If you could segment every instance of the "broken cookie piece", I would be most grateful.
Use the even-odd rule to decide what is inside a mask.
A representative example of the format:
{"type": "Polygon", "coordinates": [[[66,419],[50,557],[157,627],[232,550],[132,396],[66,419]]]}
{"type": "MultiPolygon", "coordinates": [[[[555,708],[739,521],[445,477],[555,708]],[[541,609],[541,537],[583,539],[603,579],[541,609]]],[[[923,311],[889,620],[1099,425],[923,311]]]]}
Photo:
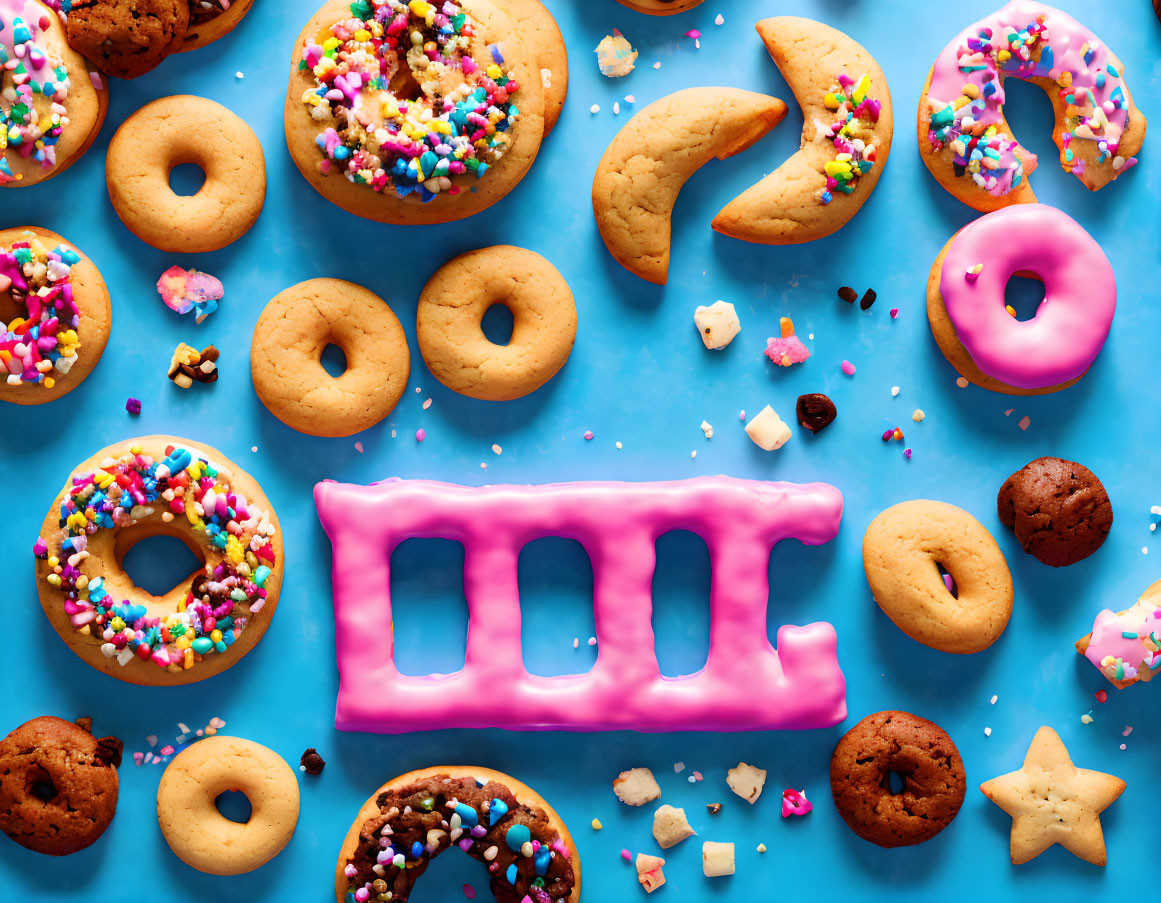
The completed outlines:
{"type": "Polygon", "coordinates": [[[637,767],[620,773],[613,783],[613,789],[618,798],[624,803],[631,806],[640,806],[659,799],[661,794],[660,788],[649,768],[637,767]]]}
{"type": "Polygon", "coordinates": [[[773,451],[782,447],[792,436],[792,432],[789,427],[770,406],[766,406],[746,424],[745,429],[747,434],[755,444],[767,451],[773,451]]]}
{"type": "Polygon", "coordinates": [[[635,862],[639,882],[648,894],[667,883],[662,869],[666,861],[659,857],[638,853],[635,862]]]}
{"type": "Polygon", "coordinates": [[[739,334],[741,328],[740,321],[733,304],[720,300],[709,306],[699,306],[695,309],[694,320],[705,347],[711,350],[722,350],[739,334]]]}
{"type": "Polygon", "coordinates": [[[683,809],[663,804],[654,814],[652,833],[658,843],[664,850],[673,846],[696,833],[689,824],[683,809]]]}
{"type": "Polygon", "coordinates": [[[703,870],[705,877],[719,877],[733,875],[735,870],[734,842],[710,842],[703,842],[702,854],[703,870]]]}
{"type": "Polygon", "coordinates": [[[761,794],[765,783],[767,774],[766,770],[760,769],[740,761],[738,766],[729,770],[727,776],[727,784],[734,793],[744,799],[752,805],[757,801],[761,794]]]}
{"type": "Polygon", "coordinates": [[[196,382],[209,384],[214,382],[219,378],[216,363],[220,352],[212,345],[208,346],[200,352],[185,343],[180,343],[172,355],[168,375],[175,384],[182,388],[189,388],[196,382]]]}

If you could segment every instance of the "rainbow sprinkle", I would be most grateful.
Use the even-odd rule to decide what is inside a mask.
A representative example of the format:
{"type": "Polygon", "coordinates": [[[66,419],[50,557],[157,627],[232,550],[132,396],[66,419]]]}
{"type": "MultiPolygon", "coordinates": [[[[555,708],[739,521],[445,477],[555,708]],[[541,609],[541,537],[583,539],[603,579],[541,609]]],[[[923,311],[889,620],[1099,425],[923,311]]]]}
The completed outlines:
{"type": "Polygon", "coordinates": [[[0,295],[7,293],[24,314],[4,324],[0,321],[0,362],[9,386],[36,385],[52,389],[58,376],[66,375],[78,359],[80,315],[70,280],[71,268],[82,259],[75,250],[63,244],[50,251],[29,231],[27,240],[17,242],[7,249],[0,248],[0,295]]]}
{"type": "Polygon", "coordinates": [[[871,79],[869,74],[863,74],[857,81],[839,72],[836,82],[825,96],[823,105],[834,114],[833,120],[828,124],[815,119],[813,123],[816,130],[815,141],[830,141],[835,149],[835,158],[825,164],[826,186],[819,193],[819,201],[825,205],[832,202],[835,192],[849,195],[853,193],[861,176],[870,172],[875,164],[877,152],[874,142],[874,128],[880,118],[881,102],[870,96],[871,79]]]}
{"type": "Polygon", "coordinates": [[[512,98],[520,86],[508,76],[500,45],[489,45],[484,63],[472,18],[454,1],[434,4],[419,0],[356,0],[349,6],[353,17],[334,24],[315,41],[306,44],[299,70],[312,72],[316,84],[302,98],[312,118],[324,128],[315,140],[323,157],[319,166],[321,174],[339,173],[352,182],[402,198],[413,194],[426,203],[443,191],[454,196],[462,191],[452,178],[470,173],[482,178],[504,155],[510,143],[508,131],[520,116],[512,98]]]}
{"type": "Polygon", "coordinates": [[[103,653],[123,666],[135,657],[173,672],[189,669],[212,653],[225,653],[242,634],[250,617],[259,615],[267,600],[266,584],[276,564],[272,538],[276,532],[268,513],[257,508],[231,489],[232,475],[192,449],[168,445],[160,463],[136,445],[123,455],[104,459],[93,472],[74,474],[67,497],[60,507],[60,534],[49,541],[40,536],[34,546],[35,557],[46,562],[48,570],[43,579],[62,595],[64,608],[74,628],[83,635],[101,638],[103,653]],[[145,606],[111,598],[102,577],[86,573],[89,538],[102,530],[114,530],[156,518],[168,524],[181,516],[204,542],[208,561],[173,614],[154,615],[145,606]]]}

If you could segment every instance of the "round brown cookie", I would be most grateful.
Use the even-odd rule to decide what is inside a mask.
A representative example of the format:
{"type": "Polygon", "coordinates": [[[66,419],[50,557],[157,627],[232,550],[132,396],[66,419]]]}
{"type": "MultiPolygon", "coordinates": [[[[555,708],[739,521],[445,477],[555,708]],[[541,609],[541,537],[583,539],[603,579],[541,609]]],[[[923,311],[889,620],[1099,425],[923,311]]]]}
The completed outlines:
{"type": "Polygon", "coordinates": [[[1054,567],[1065,567],[1090,556],[1105,542],[1113,522],[1113,511],[1109,497],[1101,481],[1082,464],[1054,457],[1041,457],[1031,462],[1008,478],[1001,487],[997,499],[998,516],[1004,525],[1014,530],[1023,550],[1045,564],[1054,567]]]}
{"type": "Polygon", "coordinates": [[[515,21],[519,22],[525,30],[525,40],[537,59],[544,91],[544,136],[552,131],[559,117],[567,95],[569,80],[567,51],[563,36],[555,19],[540,0],[501,0],[501,8],[515,21]]]}
{"type": "Polygon", "coordinates": [[[252,741],[216,734],[187,747],[165,768],[157,792],[157,816],[163,836],[174,853],[189,866],[213,875],[237,875],[252,871],[276,856],[288,843],[296,828],[300,799],[296,776],[287,763],[275,752],[252,741]],[[244,824],[228,819],[217,810],[216,797],[229,789],[243,793],[251,803],[251,816],[244,824]]]}
{"type": "Polygon", "coordinates": [[[190,8],[190,26],[184,38],[173,48],[173,52],[184,52],[199,49],[223,37],[237,27],[252,6],[254,0],[232,0],[224,10],[222,0],[187,0],[190,8]]]}
{"type": "MultiPolygon", "coordinates": [[[[76,329],[80,343],[75,361],[65,373],[54,367],[51,388],[45,383],[24,382],[16,386],[0,379],[0,401],[31,405],[52,401],[75,389],[91,372],[101,358],[109,337],[111,322],[110,296],[105,282],[91,259],[56,233],[36,227],[16,227],[0,231],[0,253],[7,251],[15,243],[37,239],[49,253],[63,244],[79,254],[80,260],[69,270],[69,280],[80,319],[76,329]]],[[[27,316],[28,309],[25,303],[16,303],[10,289],[0,291],[0,322],[7,324],[17,317],[27,316]]]]}
{"type": "Polygon", "coordinates": [[[124,79],[133,79],[150,72],[166,58],[185,35],[190,19],[188,0],[74,0],[66,21],[66,33],[70,46],[88,58],[102,73],[124,79]]]}
{"type": "Polygon", "coordinates": [[[11,732],[0,744],[0,830],[17,843],[33,851],[56,856],[67,855],[88,847],[102,835],[114,817],[118,795],[118,768],[121,762],[122,744],[116,737],[93,738],[88,718],[75,724],[50,715],[32,719],[11,732]]]}
{"type": "Polygon", "coordinates": [[[221,105],[202,97],[179,95],[159,99],[141,108],[122,124],[111,141],[106,160],[107,187],[113,206],[125,226],[143,241],[164,252],[195,253],[218,250],[234,242],[251,228],[263,208],[266,190],[265,159],[260,141],[245,121],[221,105]],[[205,173],[204,184],[194,196],[178,196],[169,185],[169,175],[177,165],[196,163],[205,173]]]}
{"type": "Polygon", "coordinates": [[[939,501],[913,500],[886,509],[868,526],[863,543],[863,559],[866,576],[875,601],[897,626],[916,641],[945,652],[964,654],[981,651],[994,643],[1008,624],[1013,600],[1013,584],[1004,556],[990,533],[966,511],[939,501]],[[955,593],[950,592],[941,574],[940,566],[954,579],[955,593]]]}
{"type": "Polygon", "coordinates": [[[885,711],[864,718],[839,740],[830,762],[830,782],[836,808],[848,827],[863,839],[887,848],[915,845],[930,840],[950,824],[959,811],[965,795],[966,777],[960,754],[950,737],[937,724],[907,712],[885,711]],[[902,790],[896,794],[891,787],[892,774],[902,779],[902,790]]]}
{"type": "Polygon", "coordinates": [[[496,401],[511,400],[530,394],[551,379],[567,361],[575,339],[578,315],[571,291],[556,267],[537,253],[513,246],[495,246],[462,254],[441,267],[425,285],[417,306],[417,338],[422,356],[434,376],[449,389],[473,398],[496,401]],[[495,304],[505,305],[513,315],[512,337],[507,345],[494,344],[485,336],[481,325],[484,314],[495,304]]]}
{"type": "Polygon", "coordinates": [[[672,15],[687,11],[701,4],[704,0],[617,0],[623,5],[636,11],[652,15],[672,15]]]}
{"type": "Polygon", "coordinates": [[[363,287],[338,279],[313,279],[288,288],[273,299],[264,310],[254,330],[251,351],[252,379],[256,393],[271,413],[296,430],[311,435],[333,437],[347,436],[375,425],[390,413],[404,392],[411,364],[405,334],[395,314],[381,298],[363,287]],[[338,346],[346,355],[346,371],[334,378],[322,367],[321,358],[328,343],[338,346]]]}

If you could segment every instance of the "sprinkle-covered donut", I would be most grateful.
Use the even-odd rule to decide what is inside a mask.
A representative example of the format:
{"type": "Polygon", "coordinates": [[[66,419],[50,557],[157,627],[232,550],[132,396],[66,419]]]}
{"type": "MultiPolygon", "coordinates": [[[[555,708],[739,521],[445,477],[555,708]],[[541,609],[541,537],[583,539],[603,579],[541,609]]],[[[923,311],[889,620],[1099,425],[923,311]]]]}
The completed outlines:
{"type": "Polygon", "coordinates": [[[188,0],[190,11],[190,25],[184,37],[173,49],[174,52],[184,52],[201,48],[223,37],[234,29],[248,12],[253,4],[253,0],[188,0]]]}
{"type": "Polygon", "coordinates": [[[31,850],[53,856],[66,856],[90,846],[103,834],[115,816],[119,791],[118,769],[122,759],[122,742],[115,737],[94,738],[89,718],[73,723],[51,716],[33,718],[10,733],[0,743],[0,829],[15,842],[31,850]]]}
{"type": "Polygon", "coordinates": [[[213,875],[237,875],[256,870],[282,851],[294,833],[299,813],[300,797],[296,776],[288,764],[277,753],[253,741],[216,734],[187,747],[168,764],[159,784],[156,801],[158,822],[165,840],[176,855],[189,866],[213,875]],[[221,793],[232,790],[245,794],[251,805],[251,815],[244,824],[228,819],[218,811],[215,800],[221,793]]]}
{"type": "Polygon", "coordinates": [[[214,448],[163,435],[123,441],[103,449],[75,469],[47,515],[34,548],[38,592],[45,615],[67,645],[90,666],[127,682],[146,685],[172,685],[196,682],[230,668],[261,639],[275,611],[282,579],[284,557],[278,519],[257,482],[214,448]],[[180,538],[205,564],[185,582],[159,598],[134,585],[121,566],[125,554],[140,540],[161,534],[180,538]]]}
{"type": "Polygon", "coordinates": [[[397,316],[383,300],[365,288],[339,279],[313,279],[290,287],[272,299],[262,313],[255,328],[251,346],[251,366],[254,389],[266,408],[289,427],[310,435],[331,437],[348,436],[376,425],[394,409],[405,389],[411,363],[406,337],[397,316]],[[346,357],[346,370],[333,378],[322,365],[322,354],[329,343],[338,346],[346,357]]]}
{"type": "Polygon", "coordinates": [[[1016,395],[1046,394],[1069,386],[1082,377],[1101,350],[1109,333],[1116,306],[1116,281],[1111,264],[1096,241],[1075,221],[1055,208],[1037,204],[1023,204],[994,211],[968,224],[951,238],[933,265],[927,286],[927,310],[933,335],[947,359],[966,379],[989,390],[1016,395]],[[1018,321],[1005,305],[1005,286],[1014,275],[1030,276],[1044,282],[1045,296],[1032,320],[1018,321]]]}
{"type": "Polygon", "coordinates": [[[0,187],[31,186],[61,173],[89,148],[100,129],[107,111],[108,97],[104,80],[67,42],[63,21],[51,8],[38,0],[0,0],[0,187]]]}
{"type": "Polygon", "coordinates": [[[941,52],[929,75],[918,109],[918,138],[922,159],[940,184],[961,201],[982,212],[1036,200],[1027,178],[1037,165],[1037,157],[1016,140],[1004,114],[1004,78],[1011,76],[1037,84],[1051,97],[1056,118],[1053,137],[1059,149],[1061,165],[1091,190],[1099,189],[1133,166],[1145,136],[1146,120],[1134,104],[1123,78],[1124,64],[1093,33],[1064,12],[1034,0],[1012,0],[999,11],[968,27],[941,52]]]}
{"type": "Polygon", "coordinates": [[[109,335],[111,316],[109,294],[103,279],[90,259],[55,233],[34,226],[0,230],[0,363],[5,379],[0,385],[0,400],[23,404],[40,404],[60,397],[80,385],[100,360],[109,335]]]}
{"type": "Polygon", "coordinates": [[[465,766],[439,766],[411,772],[384,784],[363,806],[343,842],[336,867],[336,903],[408,903],[414,886],[434,858],[454,845],[488,868],[491,892],[500,903],[535,900],[539,903],[575,903],[580,899],[581,869],[578,853],[568,830],[558,814],[540,795],[516,779],[491,769],[465,766]]]}
{"type": "Polygon", "coordinates": [[[1148,682],[1161,672],[1161,580],[1148,587],[1131,607],[1118,613],[1106,608],[1099,612],[1094,621],[1091,632],[1075,644],[1076,651],[1087,658],[1116,688],[1123,689],[1139,681],[1148,682]]]}
{"type": "Polygon", "coordinates": [[[111,202],[123,224],[141,240],[164,252],[195,253],[219,250],[243,236],[256,221],[264,205],[266,189],[265,160],[261,144],[247,122],[220,104],[201,97],[182,95],[157,99],[138,110],[119,127],[110,144],[106,160],[106,181],[111,202]],[[176,166],[194,162],[204,171],[205,181],[196,194],[182,197],[170,188],[169,175],[176,166]]]}
{"type": "Polygon", "coordinates": [[[435,4],[419,0],[329,0],[306,26],[294,50],[285,111],[286,138],[293,160],[311,185],[327,199],[350,212],[369,219],[398,224],[447,222],[475,214],[499,200],[521,180],[536,156],[544,131],[544,91],[540,68],[511,20],[493,0],[464,0],[435,4]]]}

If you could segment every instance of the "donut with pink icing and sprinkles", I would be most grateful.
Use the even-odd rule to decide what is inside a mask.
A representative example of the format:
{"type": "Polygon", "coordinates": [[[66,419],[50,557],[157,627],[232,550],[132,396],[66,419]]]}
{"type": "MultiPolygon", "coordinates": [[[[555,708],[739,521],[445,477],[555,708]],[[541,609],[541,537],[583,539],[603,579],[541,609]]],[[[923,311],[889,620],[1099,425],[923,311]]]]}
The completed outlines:
{"type": "Polygon", "coordinates": [[[479,212],[500,200],[523,178],[537,155],[544,132],[544,89],[539,66],[513,23],[493,0],[353,0],[329,0],[306,26],[295,47],[285,108],[285,131],[290,154],[307,181],[329,201],[361,217],[392,224],[429,224],[457,220],[479,212]]]}
{"type": "Polygon", "coordinates": [[[283,576],[284,556],[279,522],[261,487],[252,477],[212,447],[172,437],[152,436],[122,441],[97,452],[73,471],[47,514],[33,548],[39,599],[49,622],[73,652],[97,670],[131,684],[168,686],[192,683],[227,670],[252,649],[263,636],[276,609],[283,576]],[[134,584],[121,565],[125,555],[137,542],[161,535],[179,538],[204,564],[188,578],[159,597],[134,584]]]}

